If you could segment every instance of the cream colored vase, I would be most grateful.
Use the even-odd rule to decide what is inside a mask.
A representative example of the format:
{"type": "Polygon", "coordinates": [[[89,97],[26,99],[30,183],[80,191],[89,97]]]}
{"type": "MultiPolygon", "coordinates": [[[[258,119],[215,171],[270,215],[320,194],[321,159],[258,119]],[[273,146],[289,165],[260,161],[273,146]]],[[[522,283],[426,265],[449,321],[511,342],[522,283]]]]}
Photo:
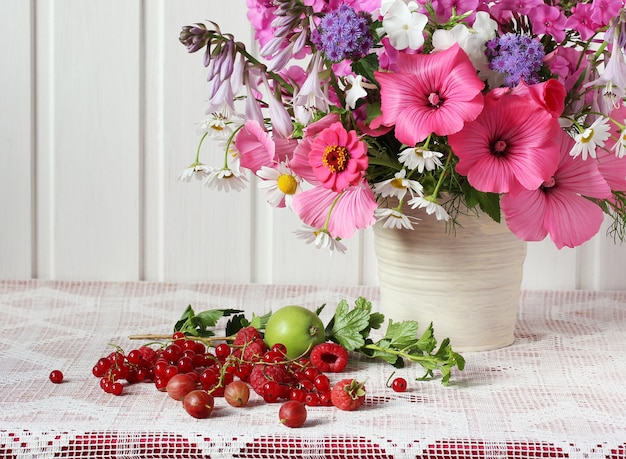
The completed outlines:
{"type": "Polygon", "coordinates": [[[440,341],[449,336],[454,351],[481,351],[501,348],[514,343],[514,331],[519,305],[523,265],[526,253],[526,244],[511,233],[504,223],[498,224],[486,215],[459,215],[457,221],[461,224],[452,232],[446,231],[446,224],[420,210],[409,210],[421,220],[410,230],[386,229],[378,222],[374,227],[374,236],[377,259],[382,309],[386,317],[397,321],[410,319],[418,321],[421,333],[432,321],[436,338],[440,341]]]}

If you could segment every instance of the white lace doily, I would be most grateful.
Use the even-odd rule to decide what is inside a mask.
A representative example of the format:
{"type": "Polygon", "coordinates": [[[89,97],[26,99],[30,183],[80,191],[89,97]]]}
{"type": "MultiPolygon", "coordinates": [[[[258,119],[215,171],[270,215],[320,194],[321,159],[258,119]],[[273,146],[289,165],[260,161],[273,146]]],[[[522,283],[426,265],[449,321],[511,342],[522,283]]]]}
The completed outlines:
{"type": "Polygon", "coordinates": [[[264,403],[255,394],[249,407],[236,409],[219,400],[211,419],[192,419],[178,403],[148,383],[129,386],[120,398],[103,393],[91,371],[93,364],[111,351],[110,342],[129,350],[142,344],[128,339],[129,335],[148,332],[168,333],[188,303],[197,311],[221,307],[236,308],[260,314],[287,304],[299,304],[312,308],[328,302],[323,321],[340,300],[366,296],[377,308],[378,289],[366,287],[334,288],[300,286],[163,284],[151,283],[58,282],[34,281],[0,281],[0,354],[0,458],[48,458],[105,457],[109,458],[188,457],[287,458],[291,457],[452,458],[504,457],[519,458],[626,458],[626,292],[523,292],[515,344],[502,350],[463,354],[467,361],[466,370],[454,373],[448,388],[438,381],[414,382],[424,371],[416,364],[395,372],[409,380],[409,392],[399,394],[384,385],[393,370],[392,366],[354,357],[346,370],[332,378],[353,377],[367,381],[367,403],[357,412],[343,412],[331,407],[311,407],[305,427],[290,429],[278,424],[278,405],[264,403]],[[66,382],[55,386],[47,378],[52,369],[63,370],[66,382]]]}

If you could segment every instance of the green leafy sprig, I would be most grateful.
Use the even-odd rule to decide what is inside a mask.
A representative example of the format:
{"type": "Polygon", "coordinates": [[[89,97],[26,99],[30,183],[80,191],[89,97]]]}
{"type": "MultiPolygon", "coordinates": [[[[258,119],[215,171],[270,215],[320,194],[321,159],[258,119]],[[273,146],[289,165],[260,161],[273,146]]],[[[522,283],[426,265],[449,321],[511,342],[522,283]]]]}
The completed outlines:
{"type": "Polygon", "coordinates": [[[334,316],[329,323],[326,329],[326,339],[339,343],[349,351],[358,352],[372,359],[382,359],[397,368],[403,368],[407,360],[421,365],[427,371],[419,380],[424,380],[432,378],[435,370],[441,371],[443,385],[448,385],[451,375],[452,368],[456,367],[460,370],[464,370],[465,360],[461,355],[453,351],[448,338],[444,339],[438,347],[432,322],[426,329],[420,337],[418,333],[419,325],[417,321],[409,320],[398,322],[389,321],[385,335],[379,341],[374,341],[369,337],[371,329],[378,329],[384,321],[384,317],[381,313],[371,312],[372,307],[370,302],[360,296],[355,303],[355,307],[350,309],[347,302],[343,300],[339,303],[334,316]]]}
{"type": "MultiPolygon", "coordinates": [[[[422,366],[426,372],[419,380],[432,379],[436,370],[441,373],[443,385],[448,385],[453,367],[464,370],[465,360],[461,355],[453,351],[449,338],[444,339],[438,346],[432,322],[420,336],[418,322],[413,320],[395,322],[390,319],[383,337],[375,342],[370,336],[372,329],[380,329],[385,321],[385,316],[378,312],[372,312],[372,303],[363,297],[358,297],[352,309],[346,300],[340,300],[333,316],[325,327],[326,340],[338,343],[349,351],[359,353],[371,359],[380,359],[398,368],[404,368],[406,361],[414,362],[422,366]]],[[[252,326],[263,332],[272,312],[259,316],[253,315],[251,319],[246,318],[242,310],[230,309],[213,309],[197,313],[188,305],[181,317],[174,326],[174,332],[179,331],[190,337],[207,338],[215,336],[211,328],[216,326],[220,318],[231,316],[226,325],[225,337],[233,337],[241,328],[252,326]]],[[[326,305],[324,304],[315,311],[319,315],[326,305]]]]}

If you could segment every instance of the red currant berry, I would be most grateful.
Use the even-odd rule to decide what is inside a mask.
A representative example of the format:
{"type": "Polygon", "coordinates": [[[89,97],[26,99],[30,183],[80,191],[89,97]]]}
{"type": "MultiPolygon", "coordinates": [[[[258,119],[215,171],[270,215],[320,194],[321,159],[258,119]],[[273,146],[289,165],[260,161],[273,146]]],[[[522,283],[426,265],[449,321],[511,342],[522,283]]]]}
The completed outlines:
{"type": "Polygon", "coordinates": [[[395,378],[392,382],[392,389],[396,392],[405,392],[407,389],[407,382],[404,378],[398,377],[399,378],[395,378]]]}
{"type": "Polygon", "coordinates": [[[217,383],[219,378],[218,374],[212,369],[206,369],[201,373],[199,377],[201,386],[204,390],[209,390],[214,387],[217,383]]]}
{"type": "Polygon", "coordinates": [[[156,389],[160,391],[166,391],[166,390],[168,379],[164,377],[159,376],[155,377],[154,382],[156,389]]]}
{"type": "Polygon", "coordinates": [[[218,359],[222,359],[222,360],[229,356],[231,352],[231,350],[230,346],[226,343],[222,343],[215,347],[215,354],[218,359]]]}
{"type": "Polygon", "coordinates": [[[307,391],[313,391],[315,390],[315,386],[313,382],[310,380],[306,379],[302,381],[300,381],[300,387],[307,391]]]}
{"type": "Polygon", "coordinates": [[[331,394],[331,390],[327,390],[329,391],[324,391],[319,393],[318,395],[319,399],[319,405],[322,406],[333,406],[333,404],[331,394]]]}
{"type": "Polygon", "coordinates": [[[194,367],[193,361],[191,358],[187,357],[182,357],[177,361],[176,366],[178,369],[179,374],[180,373],[188,373],[193,371],[194,367]]]}
{"type": "Polygon", "coordinates": [[[182,345],[182,344],[185,340],[185,335],[183,332],[179,331],[175,332],[174,332],[172,336],[172,340],[178,345],[182,345]]]}
{"type": "Polygon", "coordinates": [[[319,374],[314,378],[313,382],[315,386],[316,389],[320,392],[330,391],[331,388],[329,378],[324,374],[319,374]]]}
{"type": "Polygon", "coordinates": [[[174,365],[170,365],[164,370],[163,377],[168,380],[173,376],[179,373],[178,368],[174,365]]]}
{"type": "Polygon", "coordinates": [[[241,364],[236,367],[236,375],[239,379],[243,381],[247,381],[252,371],[252,365],[248,364],[241,364]]]}
{"type": "Polygon", "coordinates": [[[105,371],[109,369],[111,365],[111,361],[107,358],[105,357],[101,357],[96,364],[96,366],[97,366],[103,370],[104,373],[105,371]]]}
{"type": "Polygon", "coordinates": [[[279,384],[275,381],[269,381],[263,385],[263,398],[266,402],[271,403],[277,402],[280,396],[280,389],[279,384]]]}
{"type": "Polygon", "coordinates": [[[143,355],[142,354],[139,350],[135,349],[130,351],[126,357],[128,362],[134,365],[140,365],[143,359],[143,355]]]}
{"type": "Polygon", "coordinates": [[[64,377],[62,372],[59,370],[54,370],[50,373],[49,377],[50,381],[56,384],[58,384],[62,382],[64,377]]]}
{"type": "Polygon", "coordinates": [[[283,356],[285,356],[287,351],[286,346],[281,343],[277,343],[272,346],[271,351],[275,352],[282,355],[283,356]]]}
{"type": "Polygon", "coordinates": [[[124,386],[119,382],[114,382],[113,384],[112,382],[110,389],[110,393],[116,396],[118,396],[122,395],[124,386]]]}
{"type": "Polygon", "coordinates": [[[92,369],[92,374],[96,377],[103,377],[106,372],[106,370],[101,367],[97,365],[95,365],[92,369]]]}
{"type": "Polygon", "coordinates": [[[317,368],[313,367],[309,367],[304,370],[304,377],[310,381],[314,380],[316,376],[320,374],[320,372],[317,368]]]}
{"type": "Polygon", "coordinates": [[[194,349],[193,349],[196,353],[197,354],[201,355],[205,354],[207,350],[205,344],[199,341],[194,341],[194,349]]]}
{"type": "Polygon", "coordinates": [[[310,406],[319,406],[319,395],[314,392],[307,392],[305,398],[305,405],[310,406]]]}
{"type": "Polygon", "coordinates": [[[292,400],[296,400],[305,403],[306,391],[302,389],[298,388],[294,388],[290,390],[289,395],[289,399],[292,400]]]}
{"type": "Polygon", "coordinates": [[[171,363],[173,363],[177,361],[181,356],[182,355],[182,351],[181,347],[174,343],[169,345],[163,350],[163,357],[171,363]]]}

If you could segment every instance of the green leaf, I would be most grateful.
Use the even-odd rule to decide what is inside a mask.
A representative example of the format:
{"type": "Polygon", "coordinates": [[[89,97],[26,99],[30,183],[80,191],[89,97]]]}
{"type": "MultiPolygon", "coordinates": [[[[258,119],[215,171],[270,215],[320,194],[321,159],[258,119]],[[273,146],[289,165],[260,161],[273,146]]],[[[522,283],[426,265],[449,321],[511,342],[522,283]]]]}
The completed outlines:
{"type": "Polygon", "coordinates": [[[385,320],[385,316],[381,313],[373,313],[370,315],[369,326],[372,329],[379,329],[384,322],[385,320]]]}
{"type": "Polygon", "coordinates": [[[379,60],[377,55],[372,53],[357,61],[352,63],[351,67],[354,72],[359,75],[362,75],[363,77],[371,82],[376,82],[376,80],[373,73],[379,69],[379,60]]]}
{"type": "Polygon", "coordinates": [[[417,340],[418,322],[412,320],[408,320],[400,322],[394,322],[390,320],[384,339],[388,340],[395,349],[405,349],[415,345],[418,341],[417,340]]]}
{"type": "Polygon", "coordinates": [[[500,196],[496,193],[489,193],[481,192],[472,187],[467,181],[464,181],[461,186],[465,199],[468,208],[474,208],[477,204],[481,210],[491,217],[495,222],[500,222],[501,218],[500,201],[500,196]]]}
{"type": "Polygon", "coordinates": [[[337,307],[333,320],[334,320],[330,335],[333,338],[340,344],[350,351],[360,348],[365,342],[362,331],[369,329],[371,307],[371,303],[364,301],[357,301],[355,308],[350,309],[346,300],[341,300],[337,307]]]}
{"type": "Polygon", "coordinates": [[[234,314],[244,312],[240,310],[230,309],[213,309],[200,312],[195,317],[199,319],[199,325],[200,325],[206,328],[215,326],[220,318],[234,314]]]}
{"type": "Polygon", "coordinates": [[[264,330],[268,321],[272,314],[272,312],[271,311],[261,316],[258,316],[254,314],[253,315],[249,325],[259,330],[264,330]]]}

